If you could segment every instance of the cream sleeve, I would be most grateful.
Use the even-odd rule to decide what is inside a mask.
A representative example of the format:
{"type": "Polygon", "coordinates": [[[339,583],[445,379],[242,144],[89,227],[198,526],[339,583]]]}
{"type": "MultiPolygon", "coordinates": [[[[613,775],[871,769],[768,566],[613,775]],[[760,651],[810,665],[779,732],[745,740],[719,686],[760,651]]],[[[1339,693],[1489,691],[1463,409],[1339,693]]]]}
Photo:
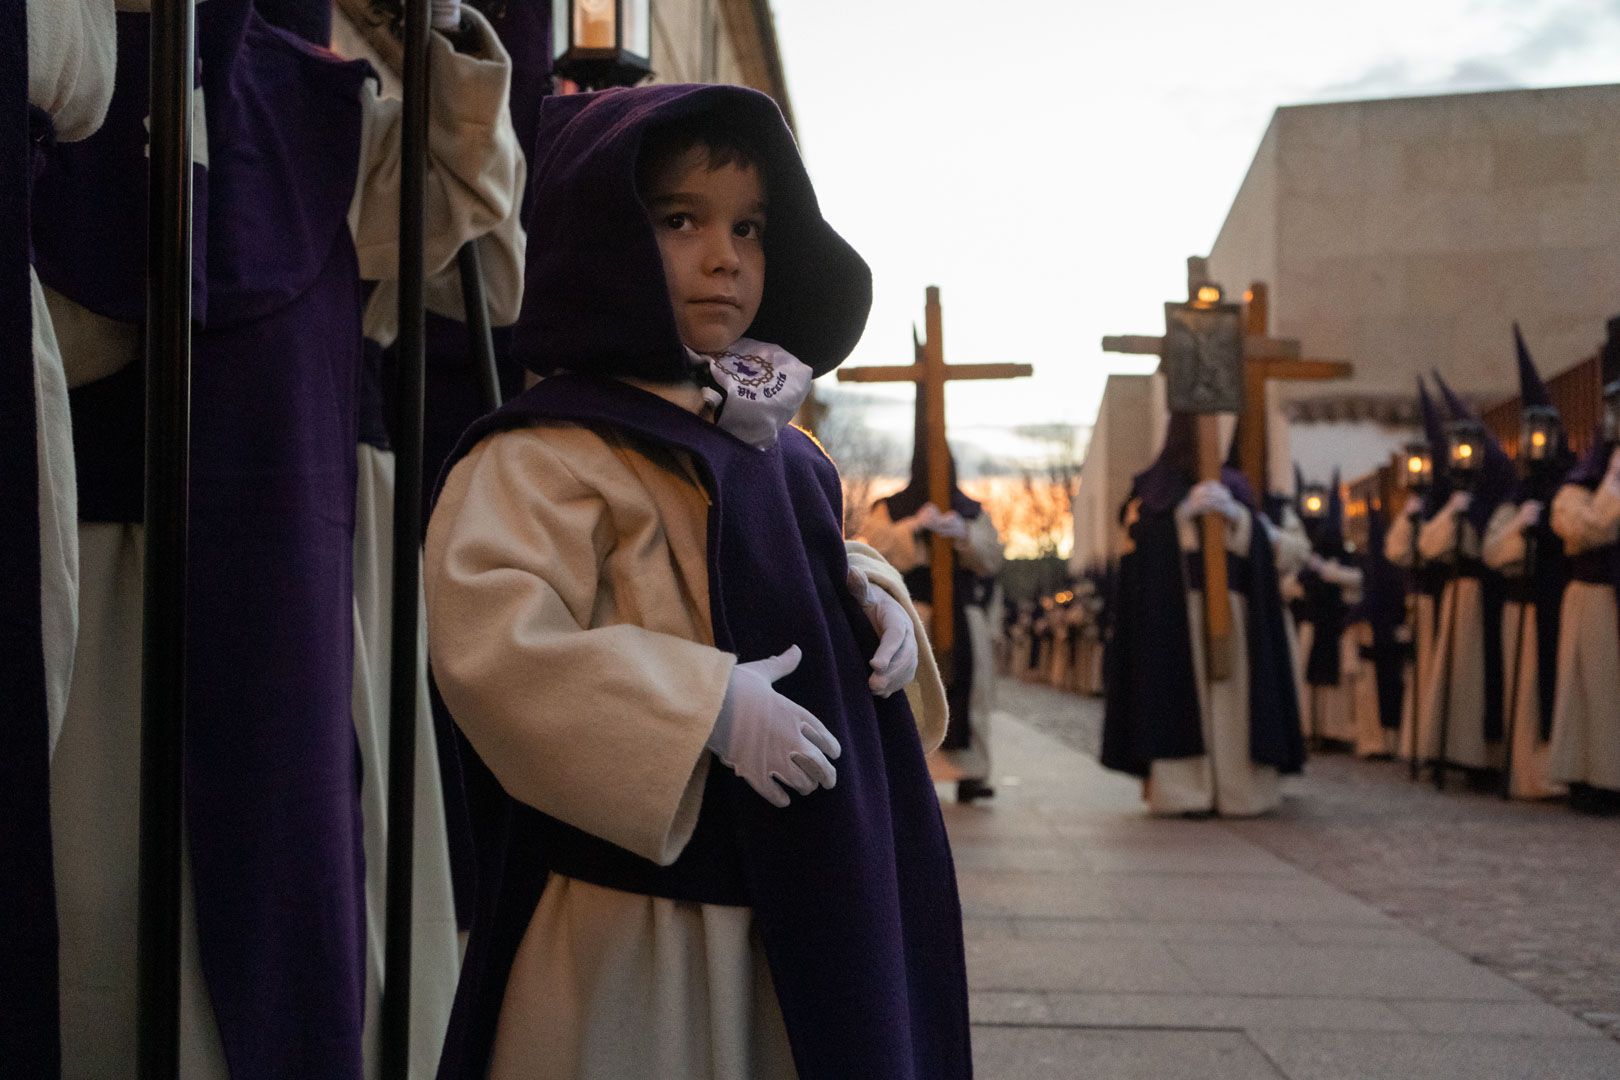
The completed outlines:
{"type": "Polygon", "coordinates": [[[1397,515],[1391,523],[1386,534],[1384,546],[1386,558],[1397,566],[1410,569],[1414,561],[1413,555],[1414,519],[1410,514],[1402,513],[1397,515]]]}
{"type": "Polygon", "coordinates": [[[968,536],[956,547],[963,566],[970,571],[982,577],[993,577],[1000,572],[1005,561],[1004,547],[1000,536],[988,513],[982,512],[968,523],[968,536]]]}
{"type": "Polygon", "coordinates": [[[922,544],[918,542],[915,529],[906,524],[893,521],[886,503],[880,503],[871,509],[862,525],[860,539],[889,564],[903,574],[925,563],[922,544]]]}
{"type": "Polygon", "coordinates": [[[116,61],[116,30],[114,0],[26,0],[29,102],[51,114],[58,140],[75,141],[86,138],[101,126],[112,96],[116,61]]]}
{"type": "Polygon", "coordinates": [[[1594,492],[1575,484],[1565,484],[1555,497],[1552,508],[1552,529],[1564,540],[1567,552],[1571,556],[1616,542],[1620,537],[1620,492],[1605,481],[1594,492]]]}
{"type": "Polygon", "coordinates": [[[1439,512],[1423,524],[1423,528],[1418,530],[1418,553],[1431,562],[1451,559],[1457,552],[1457,515],[1448,507],[1442,507],[1439,512]]]}
{"type": "Polygon", "coordinates": [[[1482,559],[1487,566],[1510,576],[1522,576],[1526,548],[1523,532],[1515,526],[1520,506],[1509,501],[1499,506],[1493,513],[1488,523],[1482,550],[1482,559]]]}
{"type": "MultiPolygon", "coordinates": [[[[430,524],[424,558],[430,661],[442,695],[458,725],[510,795],[533,807],[662,865],[673,862],[691,837],[711,756],[705,744],[724,699],[735,657],[701,641],[639,624],[683,626],[675,584],[659,585],[653,572],[604,574],[604,562],[619,539],[605,493],[577,477],[568,460],[535,431],[516,431],[488,438],[453,469],[430,524]],[[620,611],[635,612],[640,622],[623,621],[620,611]]],[[[647,546],[640,534],[624,542],[647,546]]]]}
{"type": "Polygon", "coordinates": [[[1311,546],[1298,515],[1285,508],[1281,527],[1274,526],[1262,514],[1262,520],[1268,525],[1268,535],[1274,544],[1277,568],[1280,578],[1295,574],[1305,565],[1311,552],[1311,546]]]}
{"type": "MultiPolygon", "coordinates": [[[[453,261],[462,244],[477,240],[492,320],[497,326],[515,320],[520,303],[525,240],[518,219],[524,182],[524,159],[508,112],[511,60],[488,21],[472,7],[463,6],[463,19],[476,29],[478,48],[460,53],[441,33],[430,33],[429,167],[426,178],[425,262],[427,307],[446,316],[464,318],[459,276],[453,261]]],[[[368,79],[362,91],[362,145],[359,177],[349,216],[363,279],[378,282],[366,309],[366,336],[387,346],[397,334],[397,282],[402,101],[368,79]]],[[[338,44],[348,52],[360,52],[375,65],[387,63],[382,50],[365,51],[365,33],[354,29],[342,8],[336,14],[338,44]]]]}
{"type": "Polygon", "coordinates": [[[851,568],[861,571],[869,581],[899,601],[911,619],[918,646],[918,666],[916,676],[906,688],[906,694],[916,720],[924,752],[934,750],[943,741],[948,721],[948,708],[945,692],[932,650],[928,645],[926,628],[911,599],[899,571],[888,562],[871,546],[854,540],[845,542],[851,568]]]}

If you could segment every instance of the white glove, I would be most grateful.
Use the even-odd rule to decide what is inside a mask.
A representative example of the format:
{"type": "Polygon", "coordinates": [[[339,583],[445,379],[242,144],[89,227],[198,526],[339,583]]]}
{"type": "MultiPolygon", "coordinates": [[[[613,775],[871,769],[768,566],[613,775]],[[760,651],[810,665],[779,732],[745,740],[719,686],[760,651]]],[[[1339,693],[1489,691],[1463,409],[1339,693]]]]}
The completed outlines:
{"type": "Polygon", "coordinates": [[[1407,501],[1403,510],[1403,516],[1410,518],[1415,518],[1421,515],[1424,503],[1423,499],[1417,495],[1413,494],[1408,496],[1407,501]]]}
{"type": "Polygon", "coordinates": [[[1467,511],[1471,503],[1471,495],[1467,492],[1456,492],[1450,498],[1444,508],[1444,512],[1453,515],[1459,515],[1467,511]]]}
{"type": "Polygon", "coordinates": [[[1313,551],[1306,559],[1306,566],[1311,570],[1320,576],[1327,565],[1326,560],[1313,551]]]}
{"type": "Polygon", "coordinates": [[[937,515],[929,529],[936,534],[958,542],[965,540],[968,534],[968,524],[955,510],[937,515]]]}
{"type": "Polygon", "coordinates": [[[819,786],[830,789],[836,785],[836,771],[830,762],[842,753],[837,740],[815,716],[777,691],[771,684],[797,670],[803,655],[798,645],[773,658],[735,665],[719,716],[706,744],[722,761],[772,805],[785,809],[790,801],[786,788],[807,796],[819,786]]]}
{"type": "Polygon", "coordinates": [[[1220,514],[1236,525],[1241,520],[1244,510],[1226,487],[1218,481],[1210,480],[1195,485],[1177,509],[1177,517],[1184,521],[1214,513],[1220,514]]]}
{"type": "Polygon", "coordinates": [[[461,28],[461,0],[431,0],[431,24],[434,29],[447,33],[454,33],[461,28]]]}
{"type": "Polygon", "coordinates": [[[1537,500],[1526,500],[1519,508],[1514,524],[1514,529],[1521,532],[1534,527],[1540,522],[1543,511],[1543,505],[1537,500]]]}
{"type": "Polygon", "coordinates": [[[915,676],[918,664],[918,648],[912,619],[897,599],[873,584],[861,570],[852,566],[848,572],[847,585],[881,639],[870,661],[873,674],[869,677],[869,688],[879,697],[887,698],[910,683],[915,676]]]}

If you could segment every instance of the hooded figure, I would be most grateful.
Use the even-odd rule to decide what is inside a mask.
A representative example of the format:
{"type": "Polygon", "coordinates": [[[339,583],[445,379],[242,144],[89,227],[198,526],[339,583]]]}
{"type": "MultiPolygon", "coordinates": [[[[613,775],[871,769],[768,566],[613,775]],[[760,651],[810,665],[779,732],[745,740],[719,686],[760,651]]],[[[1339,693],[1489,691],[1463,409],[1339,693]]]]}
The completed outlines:
{"type": "Polygon", "coordinates": [[[914,695],[877,696],[869,679],[878,638],[863,607],[892,600],[922,640],[898,574],[866,547],[843,542],[838,473],[811,439],[785,423],[813,374],[833,370],[859,339],[871,298],[867,267],[824,220],[786,124],[768,97],[733,86],[661,86],[552,98],[543,104],[518,355],[546,379],[470,429],[446,465],[428,534],[426,574],[434,678],[459,728],[480,859],[478,901],[441,1078],[795,1076],[967,1077],[970,1067],[960,916],[947,840],[923,753],[944,734],[944,696],[925,648],[914,695]],[[692,353],[683,342],[652,221],[638,185],[644,148],[677,145],[681,133],[712,134],[763,174],[768,216],[762,301],[745,339],[710,356],[692,353]],[[835,738],[836,785],[810,783],[768,802],[740,759],[709,752],[757,693],[737,681],[768,666],[778,694],[809,714],[796,730],[835,738]],[[785,387],[774,406],[743,384],[785,387]]]}
{"type": "Polygon", "coordinates": [[[1392,563],[1408,572],[1410,617],[1414,624],[1413,676],[1407,680],[1396,755],[1406,761],[1429,759],[1432,733],[1418,730],[1423,706],[1432,676],[1439,601],[1449,576],[1448,568],[1425,558],[1417,545],[1419,532],[1451,495],[1448,460],[1449,454],[1445,424],[1420,375],[1416,382],[1423,429],[1432,462],[1432,478],[1427,492],[1409,495],[1401,513],[1392,521],[1384,540],[1384,553],[1392,563]]]}
{"type": "Polygon", "coordinates": [[[1252,503],[1232,494],[1249,490],[1235,470],[1222,469],[1222,482],[1195,485],[1196,437],[1193,416],[1173,413],[1162,452],[1151,467],[1136,477],[1121,518],[1128,535],[1122,556],[1107,659],[1106,702],[1101,761],[1107,767],[1144,778],[1149,811],[1156,814],[1217,813],[1242,817],[1268,812],[1279,803],[1279,775],[1301,771],[1304,757],[1292,665],[1271,535],[1252,503]],[[1205,682],[1204,605],[1198,515],[1209,511],[1225,516],[1232,627],[1233,675],[1225,681],[1205,682]]]}
{"type": "MultiPolygon", "coordinates": [[[[1561,538],[1552,530],[1550,506],[1574,460],[1562,436],[1538,459],[1525,444],[1519,447],[1520,478],[1514,494],[1495,509],[1487,525],[1482,557],[1486,565],[1504,576],[1507,594],[1502,619],[1502,652],[1507,670],[1503,701],[1505,736],[1510,739],[1508,789],[1516,798],[1547,798],[1563,794],[1563,786],[1550,780],[1549,744],[1556,691],[1559,614],[1571,571],[1561,538]]],[[[1552,399],[1536,369],[1517,323],[1513,324],[1522,410],[1554,410],[1552,399]]]]}
{"type": "Polygon", "coordinates": [[[954,457],[948,460],[951,496],[949,508],[935,507],[929,500],[929,454],[922,396],[919,392],[914,413],[914,447],[909,484],[899,492],[877,502],[863,524],[861,537],[902,573],[912,597],[921,605],[931,605],[932,589],[930,536],[934,531],[951,538],[953,546],[953,587],[954,652],[945,680],[951,715],[944,744],[929,762],[936,779],[957,782],[960,802],[991,795],[990,719],[995,706],[995,678],[988,613],[997,609],[996,579],[1004,561],[1003,543],[988,513],[958,488],[954,457]]]}
{"type": "MultiPolygon", "coordinates": [[[[1350,606],[1358,602],[1363,573],[1350,556],[1344,538],[1343,503],[1337,469],[1320,515],[1308,513],[1302,504],[1298,507],[1313,553],[1297,576],[1300,597],[1294,607],[1298,624],[1298,662],[1301,684],[1302,720],[1305,733],[1312,738],[1348,745],[1355,743],[1351,681],[1344,651],[1348,643],[1345,633],[1350,606]]],[[[1298,499],[1304,499],[1302,482],[1298,499]]]]}
{"type": "MultiPolygon", "coordinates": [[[[182,1004],[186,1076],[362,1078],[376,1042],[363,1037],[381,966],[381,898],[367,880],[381,884],[386,838],[368,799],[387,770],[355,699],[364,584],[356,581],[358,396],[367,281],[383,282],[397,271],[399,102],[380,96],[372,71],[267,23],[248,0],[208,0],[196,9],[200,113],[194,147],[194,319],[191,406],[182,1004]]],[[[142,549],[143,381],[138,325],[145,316],[149,15],[119,13],[117,82],[106,125],[85,143],[59,148],[39,183],[34,219],[38,264],[60,327],[72,398],[82,554],[80,654],[52,775],[62,937],[63,1067],[76,1075],[129,1075],[135,1058],[135,902],[142,549]]],[[[517,150],[505,125],[505,57],[481,18],[468,10],[467,55],[433,34],[434,102],[428,178],[427,265],[433,273],[465,242],[494,228],[513,208],[517,150]]],[[[429,1066],[448,1015],[457,952],[444,867],[442,816],[419,794],[416,928],[431,927],[433,946],[418,934],[413,1016],[417,1069],[429,1066]]],[[[305,10],[318,25],[325,0],[282,1],[277,17],[305,10]]],[[[417,754],[420,775],[437,768],[429,748],[417,754]]],[[[429,296],[456,292],[454,281],[430,287],[429,296]]]]}
{"type": "Polygon", "coordinates": [[[0,820],[0,939],[0,1047],[10,1074],[52,1078],[59,1072],[58,947],[50,810],[50,757],[62,722],[74,660],[78,563],[76,505],[66,381],[52,321],[30,263],[30,187],[52,142],[84,139],[100,124],[111,92],[114,44],[112,0],[5,0],[0,3],[0,459],[8,463],[0,490],[0,591],[6,598],[0,617],[0,711],[0,820]]]}
{"type": "MultiPolygon", "coordinates": [[[[1480,425],[1483,435],[1483,460],[1466,475],[1454,466],[1451,471],[1453,493],[1424,524],[1418,535],[1418,551],[1430,565],[1444,566],[1450,573],[1440,599],[1434,676],[1426,690],[1419,722],[1425,756],[1433,760],[1437,770],[1455,767],[1476,771],[1502,765],[1504,669],[1500,630],[1505,588],[1501,576],[1483,563],[1482,550],[1486,525],[1497,507],[1510,497],[1517,483],[1513,465],[1494,435],[1480,425]]],[[[1480,423],[1478,414],[1434,372],[1433,376],[1442,393],[1452,422],[1480,423]]]]}
{"type": "Polygon", "coordinates": [[[1406,623],[1406,580],[1401,571],[1385,554],[1387,523],[1382,511],[1369,511],[1369,535],[1367,548],[1361,558],[1362,586],[1360,602],[1350,611],[1349,620],[1358,626],[1359,655],[1363,676],[1356,681],[1355,700],[1356,754],[1363,757],[1386,757],[1392,754],[1400,722],[1405,668],[1411,645],[1403,640],[1406,623]]]}
{"type": "MultiPolygon", "coordinates": [[[[1556,693],[1551,734],[1551,780],[1567,784],[1583,804],[1596,795],[1601,803],[1620,798],[1620,709],[1620,627],[1615,595],[1620,589],[1620,445],[1611,418],[1606,417],[1601,431],[1560,488],[1552,505],[1552,527],[1571,562],[1571,576],[1561,611],[1556,693]]],[[[1620,315],[1608,320],[1608,335],[1601,354],[1602,377],[1605,388],[1620,377],[1620,315]]]]}

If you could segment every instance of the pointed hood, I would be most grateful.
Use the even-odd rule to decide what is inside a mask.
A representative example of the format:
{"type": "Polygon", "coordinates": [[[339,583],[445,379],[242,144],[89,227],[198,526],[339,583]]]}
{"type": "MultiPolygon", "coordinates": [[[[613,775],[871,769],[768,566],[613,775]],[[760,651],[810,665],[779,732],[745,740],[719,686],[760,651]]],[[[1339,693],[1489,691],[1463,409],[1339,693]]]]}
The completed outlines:
{"type": "Polygon", "coordinates": [[[1432,479],[1430,489],[1424,497],[1424,516],[1432,515],[1449,497],[1451,490],[1445,423],[1420,374],[1416,381],[1424,439],[1429,448],[1432,462],[1432,479]]]}
{"type": "Polygon", "coordinates": [[[793,137],[775,102],[757,91],[725,85],[656,85],[547,98],[542,104],[533,164],[533,200],[526,224],[528,240],[524,305],[516,329],[515,356],[540,375],[560,370],[670,382],[684,377],[690,365],[677,331],[657,242],[636,184],[641,151],[650,132],[677,123],[711,121],[735,132],[761,155],[768,185],[769,227],[766,232],[766,281],[760,310],[747,336],[785,348],[821,376],[839,366],[860,339],[871,303],[871,274],[863,259],[825,222],[793,137]]]}
{"type": "Polygon", "coordinates": [[[1453,421],[1472,421],[1479,424],[1484,436],[1485,459],[1479,468],[1479,476],[1472,493],[1472,500],[1466,515],[1481,535],[1493,511],[1516,490],[1518,477],[1517,469],[1494,434],[1484,425],[1477,411],[1451,389],[1437,370],[1430,372],[1441,391],[1453,421]]]}
{"type": "MultiPolygon", "coordinates": [[[[929,501],[929,445],[924,397],[919,386],[914,405],[913,453],[907,487],[883,500],[891,519],[897,521],[916,513],[929,501]]],[[[976,518],[982,511],[982,505],[960,491],[954,456],[947,451],[948,480],[951,492],[951,508],[966,519],[976,518]]],[[[914,362],[923,362],[923,349],[914,325],[912,330],[914,362]]]]}
{"type": "Polygon", "coordinates": [[[1513,325],[1520,390],[1521,408],[1533,406],[1554,407],[1548,388],[1537,371],[1519,325],[1516,321],[1513,325]]]}

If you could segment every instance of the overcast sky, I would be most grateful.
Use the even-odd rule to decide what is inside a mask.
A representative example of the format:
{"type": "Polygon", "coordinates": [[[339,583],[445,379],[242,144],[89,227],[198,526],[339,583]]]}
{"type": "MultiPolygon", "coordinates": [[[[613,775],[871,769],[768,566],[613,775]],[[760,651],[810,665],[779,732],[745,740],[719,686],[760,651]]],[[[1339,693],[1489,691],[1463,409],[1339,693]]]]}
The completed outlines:
{"type": "MultiPolygon", "coordinates": [[[[1013,384],[956,384],[948,396],[953,439],[1003,454],[1018,450],[1004,433],[1019,424],[1091,423],[1107,371],[1144,369],[1140,362],[1101,354],[1097,340],[1105,333],[1160,331],[1163,301],[1185,293],[1185,258],[1210,248],[1275,107],[1306,102],[1620,81],[1620,4],[1610,0],[1366,0],[1353,4],[1298,0],[1247,0],[1239,5],[1160,0],[772,0],[799,133],[826,214],[873,265],[877,299],[853,364],[909,361],[910,325],[921,320],[925,285],[942,287],[947,361],[1034,363],[1036,376],[1013,384]]],[[[873,411],[873,419],[909,443],[910,394],[900,389],[894,405],[873,411]]]]}

